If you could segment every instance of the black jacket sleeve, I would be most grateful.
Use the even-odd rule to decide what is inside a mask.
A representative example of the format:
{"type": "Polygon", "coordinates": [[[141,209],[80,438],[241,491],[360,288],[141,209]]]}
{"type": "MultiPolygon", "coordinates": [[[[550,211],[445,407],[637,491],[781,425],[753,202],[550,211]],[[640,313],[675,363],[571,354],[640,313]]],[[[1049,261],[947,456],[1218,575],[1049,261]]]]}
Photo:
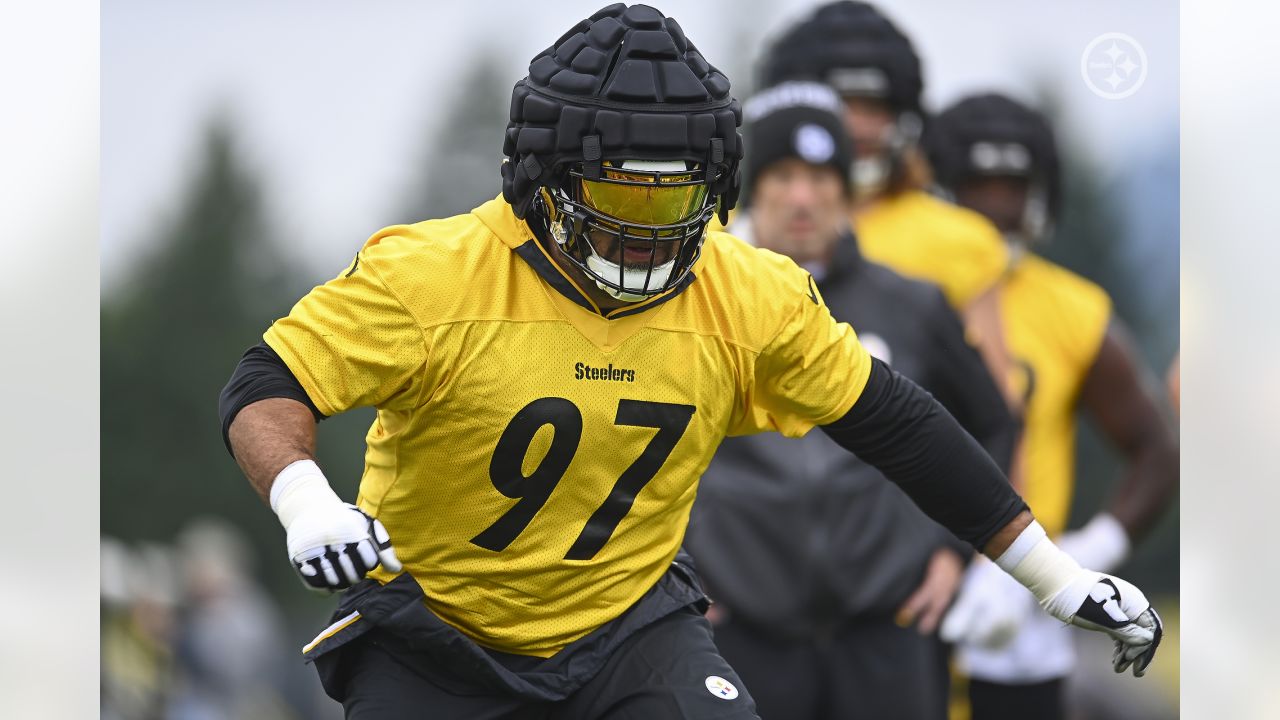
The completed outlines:
{"type": "Polygon", "coordinates": [[[224,442],[229,452],[233,454],[228,436],[229,428],[238,412],[249,404],[264,399],[280,397],[296,400],[307,406],[318,421],[325,418],[285,363],[274,350],[263,341],[245,352],[219,397],[219,411],[224,442]]]}
{"type": "Polygon", "coordinates": [[[931,312],[932,338],[935,346],[929,384],[925,386],[952,415],[961,426],[980,443],[1002,471],[1009,474],[1013,450],[1020,426],[1010,411],[1000,390],[978,351],[967,341],[961,320],[939,292],[931,312]]]}
{"type": "Polygon", "coordinates": [[[880,361],[873,358],[870,376],[859,399],[842,419],[821,427],[833,440],[873,466],[898,485],[931,518],[979,550],[1027,506],[985,451],[930,394],[880,361]]]}

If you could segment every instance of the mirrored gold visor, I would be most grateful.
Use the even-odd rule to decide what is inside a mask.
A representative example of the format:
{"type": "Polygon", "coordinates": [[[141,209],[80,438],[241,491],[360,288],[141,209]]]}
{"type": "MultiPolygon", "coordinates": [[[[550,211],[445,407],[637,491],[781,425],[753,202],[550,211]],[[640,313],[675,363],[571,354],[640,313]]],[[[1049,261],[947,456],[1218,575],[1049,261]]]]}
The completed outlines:
{"type": "Polygon", "coordinates": [[[582,180],[582,202],[592,209],[623,222],[644,225],[669,225],[683,222],[702,210],[707,188],[703,182],[696,182],[695,174],[665,173],[660,175],[630,172],[606,167],[603,171],[604,181],[582,180]]]}

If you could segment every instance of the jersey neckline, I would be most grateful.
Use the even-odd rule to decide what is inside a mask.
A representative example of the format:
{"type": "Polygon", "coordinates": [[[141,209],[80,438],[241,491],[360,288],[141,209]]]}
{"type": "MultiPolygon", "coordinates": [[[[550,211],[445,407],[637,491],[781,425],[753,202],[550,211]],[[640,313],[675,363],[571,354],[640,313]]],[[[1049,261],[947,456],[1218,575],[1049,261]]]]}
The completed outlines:
{"type": "Polygon", "coordinates": [[[692,268],[680,283],[666,292],[642,302],[623,306],[605,313],[550,256],[546,249],[538,240],[527,222],[516,217],[511,205],[500,195],[474,209],[472,213],[505,245],[512,250],[542,278],[553,290],[584,309],[607,320],[632,316],[659,306],[683,293],[697,277],[692,268]]]}

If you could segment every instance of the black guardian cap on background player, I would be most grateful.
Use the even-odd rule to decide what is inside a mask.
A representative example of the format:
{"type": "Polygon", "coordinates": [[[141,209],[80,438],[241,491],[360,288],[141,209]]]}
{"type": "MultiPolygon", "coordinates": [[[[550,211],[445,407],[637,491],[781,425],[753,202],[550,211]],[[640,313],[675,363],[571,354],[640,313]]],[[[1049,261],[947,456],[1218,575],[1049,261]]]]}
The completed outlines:
{"type": "Polygon", "coordinates": [[[885,139],[883,153],[858,157],[853,168],[853,181],[863,194],[873,194],[902,175],[902,155],[918,142],[924,121],[921,100],[923,81],[920,59],[909,39],[899,28],[872,5],[851,0],[841,0],[820,7],[810,16],[783,33],[772,45],[759,68],[762,87],[788,80],[811,80],[826,83],[844,98],[869,98],[884,102],[896,118],[885,139]]]}
{"type": "Polygon", "coordinates": [[[952,194],[960,184],[975,177],[1009,177],[1026,179],[1029,183],[1027,204],[1024,209],[1022,234],[1031,242],[1043,238],[1060,211],[1061,199],[1060,161],[1052,128],[1043,114],[1005,95],[989,93],[966,97],[935,117],[925,138],[925,145],[938,184],[952,194]]]}
{"type": "Polygon", "coordinates": [[[632,302],[667,291],[683,281],[699,254],[706,227],[718,209],[722,222],[737,201],[742,141],[737,129],[742,115],[725,76],[705,61],[675,20],[646,5],[613,4],[576,25],[530,63],[528,76],[515,85],[504,145],[503,194],[519,217],[535,216],[577,267],[613,296],[632,302]],[[628,262],[638,247],[648,254],[648,262],[628,262]],[[600,245],[607,242],[617,251],[616,259],[603,256],[600,245]]]}
{"type": "Polygon", "coordinates": [[[820,7],[809,17],[794,26],[777,39],[766,57],[760,70],[762,87],[796,79],[825,82],[843,96],[865,96],[885,99],[894,111],[920,113],[923,84],[920,60],[909,39],[887,18],[868,3],[840,0],[820,7]]]}

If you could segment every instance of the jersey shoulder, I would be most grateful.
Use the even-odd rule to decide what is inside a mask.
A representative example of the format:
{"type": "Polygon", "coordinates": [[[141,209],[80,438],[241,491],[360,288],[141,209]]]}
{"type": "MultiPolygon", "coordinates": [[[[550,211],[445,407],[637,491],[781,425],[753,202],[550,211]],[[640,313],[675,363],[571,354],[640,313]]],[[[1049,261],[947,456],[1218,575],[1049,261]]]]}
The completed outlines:
{"type": "Polygon", "coordinates": [[[702,256],[694,269],[696,280],[686,292],[694,292],[692,307],[696,307],[726,340],[759,351],[777,332],[800,308],[802,303],[822,304],[822,299],[810,274],[785,255],[753,246],[723,231],[709,231],[703,246],[702,256]]]}
{"type": "Polygon", "coordinates": [[[1009,258],[1007,246],[997,229],[982,215],[921,191],[909,191],[884,201],[867,212],[856,224],[860,241],[868,258],[884,263],[905,274],[937,284],[955,307],[963,307],[995,284],[1008,265],[1009,258]]]}
{"type": "Polygon", "coordinates": [[[859,221],[859,228],[865,235],[869,229],[877,241],[882,233],[904,234],[909,232],[915,239],[935,245],[950,245],[970,252],[987,254],[1007,260],[1008,253],[1000,233],[988,219],[976,212],[922,191],[910,190],[893,197],[882,200],[865,213],[859,221]]]}
{"type": "Polygon", "coordinates": [[[1020,260],[1011,276],[1008,286],[1017,289],[1011,297],[1007,290],[1001,302],[1013,311],[1025,314],[1027,321],[1042,326],[1053,327],[1062,343],[1083,359],[1091,358],[1100,346],[1112,314],[1112,302],[1106,291],[1095,283],[1061,266],[1038,256],[1029,254],[1020,260]]]}
{"type": "MultiPolygon", "coordinates": [[[[908,212],[920,218],[935,235],[954,242],[964,243],[989,250],[1004,248],[1004,243],[997,228],[986,218],[977,212],[947,201],[925,192],[910,192],[903,199],[908,212]]],[[[1007,250],[998,254],[1007,254],[1007,250]]]]}
{"type": "Polygon", "coordinates": [[[410,224],[390,226],[379,231],[366,241],[347,273],[370,272],[425,327],[468,316],[484,316],[498,311],[502,304],[496,300],[505,294],[499,290],[509,282],[513,255],[511,246],[475,212],[410,224]],[[475,288],[489,288],[492,292],[476,293],[475,288]]]}
{"type": "Polygon", "coordinates": [[[1030,291],[1040,293],[1048,299],[1066,315],[1092,315],[1110,313],[1111,300],[1107,292],[1098,284],[1064,267],[1037,255],[1028,254],[1019,263],[1015,274],[1023,278],[1030,291]]]}

